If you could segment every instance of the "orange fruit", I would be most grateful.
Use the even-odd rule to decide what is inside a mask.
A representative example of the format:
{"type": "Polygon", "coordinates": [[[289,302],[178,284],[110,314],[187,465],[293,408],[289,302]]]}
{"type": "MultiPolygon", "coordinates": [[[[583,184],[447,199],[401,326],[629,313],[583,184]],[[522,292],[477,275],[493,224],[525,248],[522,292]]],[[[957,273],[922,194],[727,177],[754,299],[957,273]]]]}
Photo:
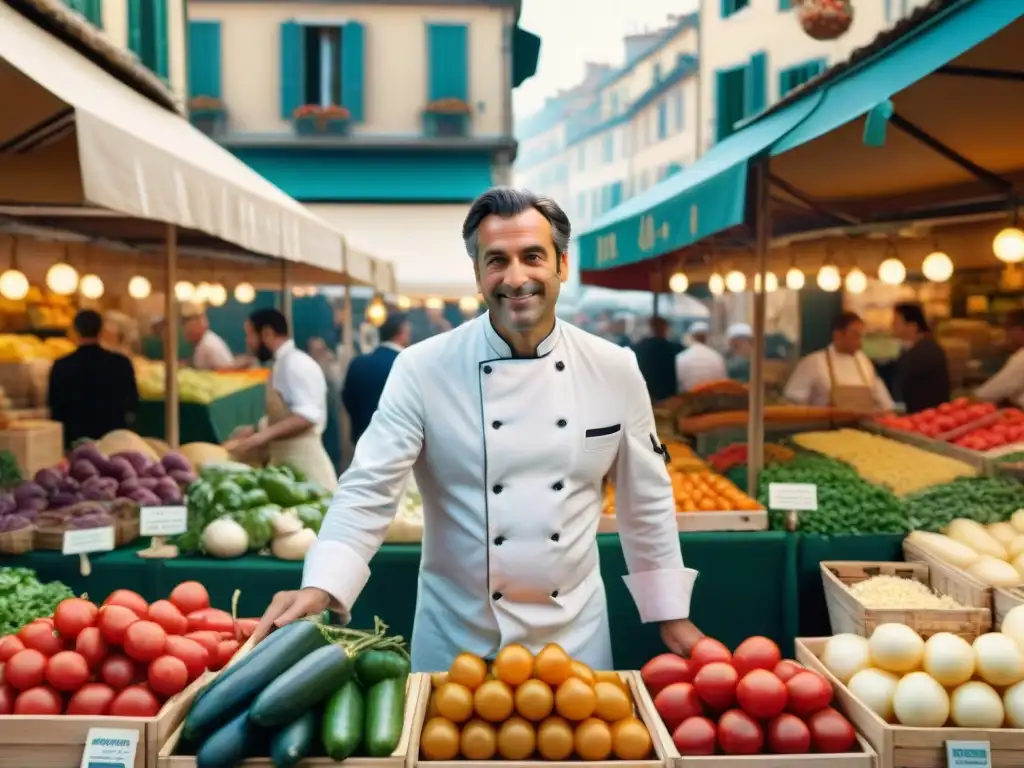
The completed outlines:
{"type": "Polygon", "coordinates": [[[596,682],[596,677],[594,671],[588,666],[581,662],[573,660],[571,665],[572,671],[572,676],[579,678],[592,685],[596,682]]]}
{"type": "Polygon", "coordinates": [[[460,736],[460,756],[466,760],[481,761],[491,760],[497,752],[497,736],[494,728],[491,724],[475,718],[464,725],[460,736]]]}
{"type": "Polygon", "coordinates": [[[473,692],[463,685],[453,682],[448,682],[435,692],[435,702],[438,714],[454,723],[464,722],[472,716],[474,708],[473,692]]]}
{"type": "Polygon", "coordinates": [[[611,683],[616,685],[628,692],[629,689],[626,681],[622,679],[618,672],[606,670],[595,671],[596,680],[600,682],[602,681],[611,683]]]}
{"type": "Polygon", "coordinates": [[[492,667],[497,679],[505,682],[514,687],[520,685],[532,677],[534,669],[534,658],[531,652],[519,643],[503,647],[498,653],[492,667]]]}
{"type": "Polygon", "coordinates": [[[537,750],[543,759],[549,761],[561,761],[569,759],[572,755],[575,749],[573,729],[567,721],[557,716],[546,718],[537,729],[536,740],[537,750]]]}
{"type": "Polygon", "coordinates": [[[554,704],[554,695],[550,687],[541,680],[532,679],[525,682],[516,689],[514,696],[515,709],[525,719],[536,722],[543,720],[551,714],[554,704]]]}
{"type": "Polygon", "coordinates": [[[595,718],[589,718],[578,724],[574,733],[574,741],[575,751],[583,761],[602,761],[608,759],[612,751],[612,738],[609,726],[604,722],[595,718]]]}
{"type": "Polygon", "coordinates": [[[536,747],[536,735],[532,724],[522,718],[514,716],[502,724],[498,730],[497,739],[498,755],[507,760],[524,760],[533,754],[536,747]]]}
{"type": "Polygon", "coordinates": [[[471,691],[475,690],[487,677],[488,671],[486,663],[478,656],[467,653],[462,653],[456,657],[448,671],[447,680],[464,686],[471,691]]]}
{"type": "Polygon", "coordinates": [[[427,760],[452,760],[459,754],[460,742],[460,736],[458,728],[451,722],[441,717],[436,717],[429,720],[423,727],[420,740],[420,748],[422,757],[427,760]]]}
{"type": "Polygon", "coordinates": [[[507,719],[514,711],[514,696],[512,688],[507,684],[499,680],[495,679],[486,681],[477,688],[473,695],[474,710],[479,717],[491,722],[501,722],[507,719]]]}
{"type": "Polygon", "coordinates": [[[572,675],[572,660],[566,652],[559,645],[551,643],[542,648],[535,658],[534,671],[535,676],[552,686],[559,686],[572,675]]]}
{"type": "Polygon", "coordinates": [[[436,689],[440,687],[445,683],[448,682],[448,672],[435,672],[430,674],[431,684],[432,689],[436,689]]]}
{"type": "Polygon", "coordinates": [[[621,760],[639,761],[644,760],[651,754],[652,740],[648,729],[641,721],[634,717],[629,717],[614,723],[611,729],[612,746],[615,757],[621,760]]]}
{"type": "Polygon", "coordinates": [[[569,720],[580,721],[587,719],[594,713],[597,702],[597,697],[594,688],[579,678],[571,677],[560,685],[555,694],[555,710],[561,716],[569,720]]]}
{"type": "Polygon", "coordinates": [[[596,698],[596,704],[593,715],[606,722],[614,723],[625,718],[630,717],[633,713],[632,705],[629,698],[624,690],[614,683],[599,680],[594,687],[596,698]]]}
{"type": "Polygon", "coordinates": [[[426,715],[426,720],[440,715],[437,710],[436,695],[436,691],[432,691],[428,701],[428,707],[426,715]]]}

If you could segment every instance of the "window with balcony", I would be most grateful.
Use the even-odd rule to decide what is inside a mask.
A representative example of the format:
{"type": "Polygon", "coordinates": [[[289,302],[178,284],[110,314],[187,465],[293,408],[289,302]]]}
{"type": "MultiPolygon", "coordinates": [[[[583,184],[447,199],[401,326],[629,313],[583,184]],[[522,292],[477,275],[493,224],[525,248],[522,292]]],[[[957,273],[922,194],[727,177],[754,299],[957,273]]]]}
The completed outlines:
{"type": "Polygon", "coordinates": [[[427,24],[428,78],[428,102],[423,111],[424,131],[428,136],[443,137],[465,136],[469,134],[471,113],[469,81],[469,25],[448,23],[438,24],[427,24]]]}
{"type": "Polygon", "coordinates": [[[159,76],[166,79],[168,75],[168,9],[166,0],[128,0],[128,46],[139,58],[144,65],[159,76]]]}
{"type": "Polygon", "coordinates": [[[715,120],[717,141],[721,141],[735,132],[737,123],[762,111],[767,105],[766,56],[762,51],[753,55],[746,65],[716,72],[716,111],[715,120]]]}
{"type": "Polygon", "coordinates": [[[354,22],[337,25],[306,24],[290,21],[281,25],[280,65],[281,69],[281,118],[292,122],[299,134],[347,134],[350,123],[363,120],[363,81],[364,35],[362,24],[354,22]]]}
{"type": "Polygon", "coordinates": [[[750,0],[720,0],[721,5],[720,8],[722,18],[727,18],[745,8],[750,4],[750,0]]]}
{"type": "Polygon", "coordinates": [[[188,24],[188,73],[189,118],[194,125],[211,136],[221,133],[226,128],[226,114],[221,91],[221,28],[219,20],[190,20],[188,24]]]}
{"type": "Polygon", "coordinates": [[[303,105],[315,105],[323,108],[343,106],[342,93],[342,41],[341,28],[336,26],[315,26],[309,25],[302,28],[304,53],[302,91],[303,105]]]}

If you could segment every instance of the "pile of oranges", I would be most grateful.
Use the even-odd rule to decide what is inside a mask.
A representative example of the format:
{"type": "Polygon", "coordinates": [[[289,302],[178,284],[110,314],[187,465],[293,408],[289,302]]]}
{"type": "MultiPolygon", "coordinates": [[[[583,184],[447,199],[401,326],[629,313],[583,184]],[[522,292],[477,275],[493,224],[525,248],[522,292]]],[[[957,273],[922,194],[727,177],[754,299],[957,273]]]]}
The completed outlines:
{"type": "Polygon", "coordinates": [[[673,490],[677,511],[682,512],[717,511],[747,511],[763,509],[761,505],[742,491],[728,479],[710,470],[672,473],[671,477],[673,490]]]}
{"type": "Polygon", "coordinates": [[[572,658],[557,644],[548,644],[535,656],[522,645],[508,645],[500,650],[490,668],[482,658],[468,653],[459,654],[447,672],[433,675],[431,698],[420,742],[421,760],[431,761],[503,759],[521,761],[531,759],[562,761],[576,757],[586,761],[647,759],[653,744],[646,725],[636,715],[628,684],[616,672],[596,672],[572,658]]]}

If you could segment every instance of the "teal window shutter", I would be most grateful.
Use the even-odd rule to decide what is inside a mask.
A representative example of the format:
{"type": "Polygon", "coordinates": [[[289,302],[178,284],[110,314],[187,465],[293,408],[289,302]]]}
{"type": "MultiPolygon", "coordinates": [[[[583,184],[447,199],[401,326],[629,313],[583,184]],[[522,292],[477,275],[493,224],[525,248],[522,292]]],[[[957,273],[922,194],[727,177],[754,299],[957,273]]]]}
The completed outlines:
{"type": "Polygon", "coordinates": [[[667,137],[668,131],[668,107],[667,103],[664,99],[658,104],[657,121],[658,140],[663,140],[667,137]]]}
{"type": "Polygon", "coordinates": [[[727,116],[726,88],[727,82],[724,72],[717,72],[715,79],[715,95],[716,111],[715,115],[716,133],[716,141],[721,141],[731,133],[731,127],[726,124],[727,116]]]}
{"type": "Polygon", "coordinates": [[[280,97],[281,117],[286,120],[291,120],[296,109],[303,105],[305,69],[305,44],[304,29],[301,24],[290,21],[280,24],[280,97]]]}
{"type": "Polygon", "coordinates": [[[165,79],[169,78],[169,59],[168,18],[168,7],[167,0],[151,0],[151,10],[153,14],[152,23],[152,49],[153,57],[149,65],[156,74],[165,79]]]}
{"type": "Polygon", "coordinates": [[[450,98],[468,102],[469,98],[468,71],[468,26],[459,24],[427,24],[428,46],[428,101],[450,98]]]}
{"type": "Polygon", "coordinates": [[[779,11],[785,11],[790,10],[793,6],[793,0],[779,0],[779,11]]]}
{"type": "Polygon", "coordinates": [[[127,38],[128,48],[133,52],[141,59],[143,58],[143,10],[142,8],[143,0],[128,0],[128,36],[127,38]]]}
{"type": "Polygon", "coordinates": [[[87,0],[85,16],[91,22],[98,28],[103,29],[103,23],[102,0],[87,0]]]}
{"type": "Polygon", "coordinates": [[[746,70],[746,74],[744,86],[745,97],[744,116],[751,116],[760,112],[767,107],[767,56],[763,51],[752,56],[746,70]]]}
{"type": "Polygon", "coordinates": [[[219,21],[191,20],[188,27],[188,93],[191,98],[206,96],[221,99],[221,72],[222,61],[221,46],[221,26],[219,21]]]}
{"type": "Polygon", "coordinates": [[[348,110],[352,121],[360,121],[364,120],[365,80],[364,66],[365,58],[365,35],[363,25],[357,22],[350,22],[345,24],[342,30],[342,52],[341,57],[342,79],[342,104],[348,110]]]}

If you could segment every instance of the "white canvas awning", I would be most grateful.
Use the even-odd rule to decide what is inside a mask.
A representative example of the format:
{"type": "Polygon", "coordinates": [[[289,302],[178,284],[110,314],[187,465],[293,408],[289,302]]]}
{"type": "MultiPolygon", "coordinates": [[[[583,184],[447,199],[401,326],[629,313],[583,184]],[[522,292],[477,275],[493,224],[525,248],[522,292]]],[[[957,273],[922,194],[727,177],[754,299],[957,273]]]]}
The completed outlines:
{"type": "MultiPolygon", "coordinates": [[[[193,127],[188,121],[151,101],[7,5],[0,3],[0,90],[7,106],[0,114],[0,200],[64,207],[65,212],[50,223],[67,224],[67,207],[103,208],[126,217],[173,224],[197,234],[196,247],[214,245],[197,237],[204,234],[245,251],[283,259],[338,274],[343,270],[343,235],[193,127]]],[[[373,286],[372,261],[352,260],[352,281],[373,286]]],[[[93,215],[84,230],[117,239],[112,221],[93,215]]],[[[139,223],[130,224],[120,219],[126,241],[143,242],[139,223]]]]}

